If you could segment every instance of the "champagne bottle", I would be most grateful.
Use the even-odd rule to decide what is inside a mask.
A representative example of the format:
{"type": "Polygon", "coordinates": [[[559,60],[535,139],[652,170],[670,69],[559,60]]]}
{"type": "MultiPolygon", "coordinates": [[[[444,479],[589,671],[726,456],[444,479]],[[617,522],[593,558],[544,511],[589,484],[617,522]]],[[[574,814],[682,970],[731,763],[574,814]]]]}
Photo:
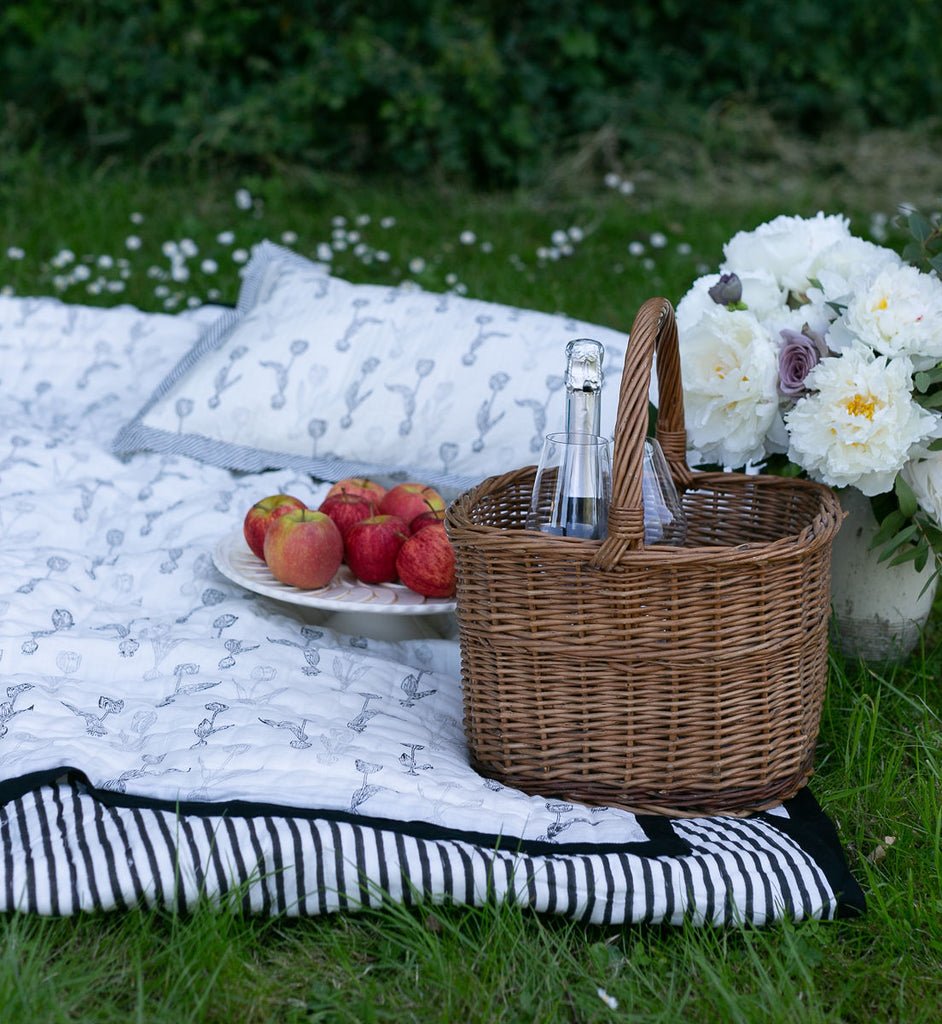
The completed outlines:
{"type": "MultiPolygon", "coordinates": [[[[600,439],[604,347],[594,339],[580,338],[567,343],[565,381],[566,393],[565,430],[562,435],[548,435],[543,457],[544,469],[558,468],[549,512],[538,511],[539,499],[535,493],[532,508],[532,527],[554,535],[601,539],[607,534],[607,511],[610,494],[610,453],[600,439]],[[570,438],[570,444],[561,443],[561,438],[570,438]]],[[[642,485],[646,544],[669,544],[683,546],[687,521],[668,466],[657,440],[648,437],[644,444],[642,485]]]]}
{"type": "MultiPolygon", "coordinates": [[[[559,504],[555,533],[597,540],[605,535],[606,524],[600,513],[606,513],[600,484],[597,448],[589,443],[568,445],[560,471],[559,504]]],[[[597,436],[600,432],[604,347],[594,339],[581,338],[570,341],[566,347],[566,401],[565,432],[569,435],[586,435],[597,436]]]]}
{"type": "Polygon", "coordinates": [[[574,339],[566,345],[566,368],[565,383],[567,396],[566,403],[565,429],[567,433],[583,433],[596,435],[600,433],[604,347],[599,342],[589,339],[574,339]]]}

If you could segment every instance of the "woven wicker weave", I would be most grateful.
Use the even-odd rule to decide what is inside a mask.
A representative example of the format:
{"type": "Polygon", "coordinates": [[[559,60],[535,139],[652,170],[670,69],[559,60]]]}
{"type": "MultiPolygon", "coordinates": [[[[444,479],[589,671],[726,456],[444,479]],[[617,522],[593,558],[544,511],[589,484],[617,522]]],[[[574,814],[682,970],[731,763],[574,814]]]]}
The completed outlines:
{"type": "Polygon", "coordinates": [[[445,522],[456,553],[457,605],[467,739],[474,767],[488,776],[532,794],[676,815],[748,812],[770,806],[793,795],[810,777],[826,682],[831,544],[842,518],[839,503],[830,489],[810,482],[770,476],[692,472],[686,464],[682,390],[673,309],[665,299],[651,299],[640,309],[631,329],[617,412],[609,535],[603,542],[543,535],[523,528],[536,471],[534,466],[485,480],[452,503],[445,522]],[[644,546],[641,468],[648,414],[648,391],[655,350],[659,393],[658,433],[689,520],[685,547],[644,546]]]}

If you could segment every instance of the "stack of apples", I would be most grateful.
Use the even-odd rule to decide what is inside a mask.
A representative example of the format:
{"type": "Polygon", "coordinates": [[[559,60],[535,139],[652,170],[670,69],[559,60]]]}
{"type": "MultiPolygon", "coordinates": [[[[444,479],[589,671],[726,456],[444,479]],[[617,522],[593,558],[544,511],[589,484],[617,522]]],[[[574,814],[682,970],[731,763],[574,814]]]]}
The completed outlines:
{"type": "Polygon", "coordinates": [[[334,483],[316,511],[294,496],[283,494],[267,496],[253,505],[244,517],[243,532],[250,550],[265,562],[278,581],[304,589],[318,589],[328,585],[344,562],[364,584],[399,582],[425,597],[446,598],[455,594],[455,558],[443,522],[447,503],[432,486],[416,482],[401,483],[387,489],[374,480],[352,477],[334,483]]]}

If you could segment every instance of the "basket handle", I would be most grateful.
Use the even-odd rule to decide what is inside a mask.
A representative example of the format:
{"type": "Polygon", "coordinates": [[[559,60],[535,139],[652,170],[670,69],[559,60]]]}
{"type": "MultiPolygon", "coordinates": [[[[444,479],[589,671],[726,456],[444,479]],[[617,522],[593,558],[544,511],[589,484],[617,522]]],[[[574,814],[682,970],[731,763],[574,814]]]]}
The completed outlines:
{"type": "Polygon", "coordinates": [[[612,496],[607,523],[608,533],[592,560],[592,565],[605,570],[616,566],[626,550],[643,548],[644,542],[644,517],[642,483],[644,444],[648,423],[648,398],[652,365],[657,351],[656,368],[659,394],[656,431],[676,486],[682,491],[692,482],[692,474],[686,462],[686,438],[678,340],[673,307],[667,299],[656,297],[648,300],[641,306],[631,327],[620,388],[616,421],[612,476],[612,496]]]}

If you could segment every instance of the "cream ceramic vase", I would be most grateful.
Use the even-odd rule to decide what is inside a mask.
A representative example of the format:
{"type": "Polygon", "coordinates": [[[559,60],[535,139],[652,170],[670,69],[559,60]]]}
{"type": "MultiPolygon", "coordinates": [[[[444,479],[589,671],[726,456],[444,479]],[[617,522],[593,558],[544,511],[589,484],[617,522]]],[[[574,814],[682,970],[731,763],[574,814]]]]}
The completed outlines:
{"type": "Polygon", "coordinates": [[[833,612],[830,625],[832,642],[848,657],[881,662],[903,661],[916,647],[931,610],[939,579],[925,586],[935,569],[931,560],[921,572],[916,572],[911,562],[894,567],[878,561],[878,553],[869,548],[879,528],[868,498],[854,487],[839,491],[840,504],[847,514],[832,545],[832,568],[831,595],[833,612]]]}

